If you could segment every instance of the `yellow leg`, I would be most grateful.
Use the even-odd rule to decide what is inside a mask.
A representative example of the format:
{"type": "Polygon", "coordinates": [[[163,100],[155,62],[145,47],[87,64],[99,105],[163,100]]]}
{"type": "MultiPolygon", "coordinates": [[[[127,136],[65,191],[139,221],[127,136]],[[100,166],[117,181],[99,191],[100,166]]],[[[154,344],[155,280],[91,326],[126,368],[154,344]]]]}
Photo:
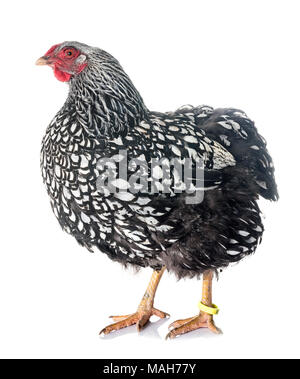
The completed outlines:
{"type": "Polygon", "coordinates": [[[151,278],[145,293],[139,305],[137,310],[134,314],[122,316],[110,316],[115,323],[107,326],[103,329],[101,331],[99,334],[107,334],[113,331],[135,324],[137,325],[137,330],[140,331],[148,322],[151,316],[155,315],[161,318],[164,318],[170,315],[157,309],[153,307],[155,294],[159,283],[165,269],[164,267],[159,271],[153,271],[151,278]]]}
{"type": "MultiPolygon", "coordinates": [[[[172,330],[167,334],[166,338],[174,338],[178,336],[200,328],[209,328],[212,332],[220,334],[221,330],[216,327],[213,320],[213,316],[203,311],[200,311],[199,315],[185,319],[175,321],[168,327],[172,330]]],[[[201,303],[209,307],[212,307],[212,285],[213,271],[209,270],[203,274],[203,281],[202,298],[201,303]]]]}

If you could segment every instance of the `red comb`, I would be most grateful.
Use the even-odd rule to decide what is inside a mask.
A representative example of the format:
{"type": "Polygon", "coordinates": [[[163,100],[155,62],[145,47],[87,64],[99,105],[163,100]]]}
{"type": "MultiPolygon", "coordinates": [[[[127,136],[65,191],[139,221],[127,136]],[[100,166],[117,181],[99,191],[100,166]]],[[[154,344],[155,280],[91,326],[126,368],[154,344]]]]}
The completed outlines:
{"type": "Polygon", "coordinates": [[[46,52],[45,56],[50,55],[52,52],[53,54],[53,51],[61,44],[57,44],[55,45],[54,45],[46,52]]]}

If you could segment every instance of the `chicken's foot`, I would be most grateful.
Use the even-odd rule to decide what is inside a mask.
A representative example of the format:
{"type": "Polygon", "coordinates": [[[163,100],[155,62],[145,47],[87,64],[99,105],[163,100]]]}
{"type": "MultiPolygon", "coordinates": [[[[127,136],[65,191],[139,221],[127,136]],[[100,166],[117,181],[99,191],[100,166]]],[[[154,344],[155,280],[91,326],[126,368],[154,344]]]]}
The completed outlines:
{"type": "Polygon", "coordinates": [[[103,334],[105,335],[117,330],[136,324],[138,332],[148,323],[151,316],[155,315],[161,318],[169,317],[169,314],[161,311],[153,307],[154,299],[158,284],[165,269],[164,267],[159,271],[154,270],[151,279],[144,295],[140,303],[136,312],[132,314],[128,315],[120,316],[109,316],[116,322],[109,325],[102,329],[99,334],[103,334]]]}
{"type": "Polygon", "coordinates": [[[213,318],[213,314],[217,314],[218,310],[217,307],[212,304],[212,283],[213,271],[209,270],[203,274],[203,283],[202,300],[199,304],[200,311],[199,315],[185,319],[174,321],[168,328],[172,330],[167,334],[166,339],[170,338],[174,338],[178,336],[200,328],[207,328],[213,332],[218,334],[222,333],[220,329],[215,326],[213,318]]]}

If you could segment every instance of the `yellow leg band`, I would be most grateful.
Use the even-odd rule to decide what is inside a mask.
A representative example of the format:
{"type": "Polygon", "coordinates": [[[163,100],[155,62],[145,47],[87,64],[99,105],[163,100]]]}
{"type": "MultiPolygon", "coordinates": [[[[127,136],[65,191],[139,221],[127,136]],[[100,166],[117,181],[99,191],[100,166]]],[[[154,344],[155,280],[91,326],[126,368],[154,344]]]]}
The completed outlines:
{"type": "Polygon", "coordinates": [[[200,301],[198,304],[199,309],[204,312],[211,315],[215,315],[218,314],[219,310],[219,308],[214,304],[212,304],[212,307],[209,307],[205,305],[200,301]]]}

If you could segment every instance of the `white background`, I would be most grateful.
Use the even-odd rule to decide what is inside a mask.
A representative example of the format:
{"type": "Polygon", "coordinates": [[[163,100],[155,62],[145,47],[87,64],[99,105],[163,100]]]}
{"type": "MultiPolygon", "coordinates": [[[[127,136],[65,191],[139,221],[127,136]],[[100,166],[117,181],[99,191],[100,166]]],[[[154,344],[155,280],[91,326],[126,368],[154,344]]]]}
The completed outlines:
{"type": "MultiPolygon", "coordinates": [[[[1,181],[0,211],[1,229],[0,293],[0,356],[26,358],[206,358],[299,357],[299,265],[300,261],[299,240],[299,94],[300,90],[299,71],[299,1],[209,1],[177,0],[37,1],[1,1],[1,74],[1,123],[0,127],[1,181]],[[212,335],[204,329],[171,341],[164,340],[169,320],[152,324],[137,336],[134,326],[104,339],[98,337],[99,330],[109,323],[107,315],[134,313],[152,272],[144,269],[138,274],[126,271],[100,253],[91,254],[79,246],[74,239],[63,233],[51,211],[47,195],[40,176],[39,161],[40,143],[47,124],[62,105],[67,94],[67,85],[57,81],[49,68],[37,67],[33,63],[54,44],[66,40],[75,40],[103,48],[116,56],[132,79],[150,109],[162,111],[172,110],[186,103],[211,105],[216,107],[231,106],[243,109],[255,120],[260,132],[266,139],[276,167],[276,175],[281,197],[279,203],[260,202],[266,216],[264,241],[255,255],[226,270],[214,285],[214,302],[222,309],[215,322],[223,329],[223,336],[212,335]]],[[[155,304],[159,308],[172,314],[171,320],[195,315],[201,294],[201,283],[195,279],[177,282],[174,276],[165,274],[159,287],[155,304]]]]}

